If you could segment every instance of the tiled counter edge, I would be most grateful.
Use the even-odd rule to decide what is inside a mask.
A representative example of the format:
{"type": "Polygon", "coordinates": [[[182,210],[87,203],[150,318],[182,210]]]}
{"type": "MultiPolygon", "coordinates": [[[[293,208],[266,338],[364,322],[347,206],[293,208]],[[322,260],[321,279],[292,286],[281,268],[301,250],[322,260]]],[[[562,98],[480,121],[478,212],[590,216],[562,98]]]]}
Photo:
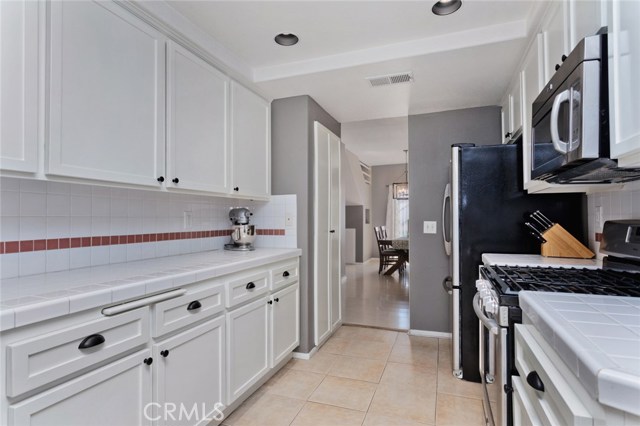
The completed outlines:
{"type": "Polygon", "coordinates": [[[23,326],[94,308],[112,305],[139,298],[167,291],[204,280],[225,275],[302,255],[300,249],[282,249],[260,248],[250,252],[229,252],[220,250],[119,264],[109,265],[9,279],[0,281],[0,332],[23,326]]]}

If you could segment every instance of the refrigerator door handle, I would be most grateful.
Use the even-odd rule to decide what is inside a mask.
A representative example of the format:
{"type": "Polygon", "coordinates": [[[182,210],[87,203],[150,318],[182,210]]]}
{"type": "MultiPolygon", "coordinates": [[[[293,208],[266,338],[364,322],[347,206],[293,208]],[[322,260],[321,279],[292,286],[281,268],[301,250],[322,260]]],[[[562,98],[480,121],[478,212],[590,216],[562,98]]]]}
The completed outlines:
{"type": "Polygon", "coordinates": [[[447,240],[446,225],[446,208],[448,201],[450,204],[451,196],[451,186],[448,182],[444,191],[443,197],[442,210],[442,229],[443,241],[446,254],[449,256],[451,255],[451,240],[447,240]]]}

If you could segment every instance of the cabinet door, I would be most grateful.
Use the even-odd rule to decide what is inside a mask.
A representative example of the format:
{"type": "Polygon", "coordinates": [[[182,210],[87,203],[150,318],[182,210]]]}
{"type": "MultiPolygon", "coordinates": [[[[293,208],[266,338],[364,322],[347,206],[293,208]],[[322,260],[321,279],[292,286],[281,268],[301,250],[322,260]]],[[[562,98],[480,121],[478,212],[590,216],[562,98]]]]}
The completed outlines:
{"type": "Polygon", "coordinates": [[[269,103],[252,92],[232,81],[231,86],[231,131],[233,164],[232,169],[232,194],[243,196],[261,198],[267,198],[270,194],[270,110],[269,103]]]}
{"type": "Polygon", "coordinates": [[[157,178],[164,173],[164,135],[165,39],[161,34],[113,2],[75,1],[56,1],[50,3],[51,12],[50,127],[49,153],[47,174],[153,186],[158,186],[157,178]]]}
{"type": "Polygon", "coordinates": [[[191,328],[175,336],[154,345],[153,352],[155,370],[154,383],[154,400],[162,407],[169,403],[177,405],[176,415],[183,406],[187,413],[194,411],[198,414],[191,418],[167,417],[163,416],[157,420],[157,425],[174,425],[199,424],[207,418],[211,418],[220,412],[224,403],[224,393],[225,355],[224,351],[225,337],[224,316],[191,328]]]}
{"type": "Polygon", "coordinates": [[[94,426],[131,425],[149,425],[153,416],[151,404],[151,367],[142,362],[151,355],[151,351],[147,349],[111,363],[99,369],[41,393],[9,407],[9,424],[17,426],[74,425],[83,426],[90,424],[94,426]]]}
{"type": "Polygon", "coordinates": [[[570,36],[569,51],[573,50],[580,40],[587,36],[595,35],[602,27],[607,25],[606,14],[606,0],[569,0],[570,20],[570,36]]]}
{"type": "Polygon", "coordinates": [[[610,2],[611,8],[609,27],[609,92],[611,156],[619,160],[619,165],[625,167],[640,167],[640,121],[638,117],[640,113],[640,60],[640,26],[640,1],[616,1],[610,2]]]}
{"type": "Polygon", "coordinates": [[[269,370],[268,341],[268,310],[267,297],[258,300],[227,313],[227,374],[229,386],[227,400],[229,406],[243,393],[259,380],[269,370]]]}
{"type": "Polygon", "coordinates": [[[512,127],[511,108],[511,98],[508,92],[503,99],[501,105],[502,127],[502,131],[503,143],[506,143],[510,140],[513,129],[512,127]]]}
{"type": "Polygon", "coordinates": [[[518,130],[522,129],[523,119],[522,115],[523,113],[523,108],[522,103],[523,99],[521,89],[521,76],[519,72],[512,84],[510,91],[511,103],[512,129],[512,133],[516,133],[518,130]]]}
{"type": "Polygon", "coordinates": [[[567,13],[566,8],[568,7],[566,2],[558,0],[552,0],[542,25],[543,36],[544,38],[545,63],[544,67],[545,71],[544,82],[547,83],[555,72],[555,66],[562,62],[562,55],[568,55],[568,39],[567,21],[566,17],[567,13]]]}
{"type": "Polygon", "coordinates": [[[171,187],[222,193],[229,193],[229,148],[227,130],[228,78],[200,58],[173,42],[169,42],[167,50],[167,130],[167,187],[171,187]]]}
{"type": "Polygon", "coordinates": [[[40,28],[38,24],[39,9],[43,3],[34,1],[1,1],[0,6],[0,63],[2,68],[0,74],[0,169],[36,173],[38,166],[38,96],[39,40],[40,28]]]}
{"type": "Polygon", "coordinates": [[[269,305],[270,313],[270,332],[271,336],[270,367],[274,367],[294,350],[299,344],[299,284],[296,283],[272,295],[270,299],[273,303],[269,305]]]}
{"type": "Polygon", "coordinates": [[[523,121],[523,181],[525,190],[529,187],[531,171],[531,134],[532,104],[540,92],[543,86],[543,58],[542,37],[539,33],[526,54],[521,75],[522,75],[523,121]]]}

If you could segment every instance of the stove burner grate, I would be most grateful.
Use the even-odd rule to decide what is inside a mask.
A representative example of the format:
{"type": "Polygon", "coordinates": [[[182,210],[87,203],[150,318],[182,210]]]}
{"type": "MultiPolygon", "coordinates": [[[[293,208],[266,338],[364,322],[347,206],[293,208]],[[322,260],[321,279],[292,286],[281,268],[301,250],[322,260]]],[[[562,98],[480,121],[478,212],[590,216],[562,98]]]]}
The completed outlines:
{"type": "Polygon", "coordinates": [[[501,279],[510,290],[514,291],[527,290],[534,291],[563,292],[587,294],[607,295],[640,297],[640,273],[625,272],[599,269],[598,270],[570,268],[565,269],[559,268],[527,267],[493,266],[497,276],[501,279]]]}

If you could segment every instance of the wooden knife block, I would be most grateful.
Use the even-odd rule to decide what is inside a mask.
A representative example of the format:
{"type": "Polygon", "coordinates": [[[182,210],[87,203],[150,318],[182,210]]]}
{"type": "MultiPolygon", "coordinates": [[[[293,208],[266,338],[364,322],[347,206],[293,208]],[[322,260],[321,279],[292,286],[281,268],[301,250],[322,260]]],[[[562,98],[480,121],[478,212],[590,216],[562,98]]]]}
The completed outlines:
{"type": "Polygon", "coordinates": [[[592,258],[596,255],[576,239],[559,224],[555,224],[541,235],[548,242],[541,244],[541,255],[547,257],[576,258],[581,258],[588,259],[592,258]]]}

